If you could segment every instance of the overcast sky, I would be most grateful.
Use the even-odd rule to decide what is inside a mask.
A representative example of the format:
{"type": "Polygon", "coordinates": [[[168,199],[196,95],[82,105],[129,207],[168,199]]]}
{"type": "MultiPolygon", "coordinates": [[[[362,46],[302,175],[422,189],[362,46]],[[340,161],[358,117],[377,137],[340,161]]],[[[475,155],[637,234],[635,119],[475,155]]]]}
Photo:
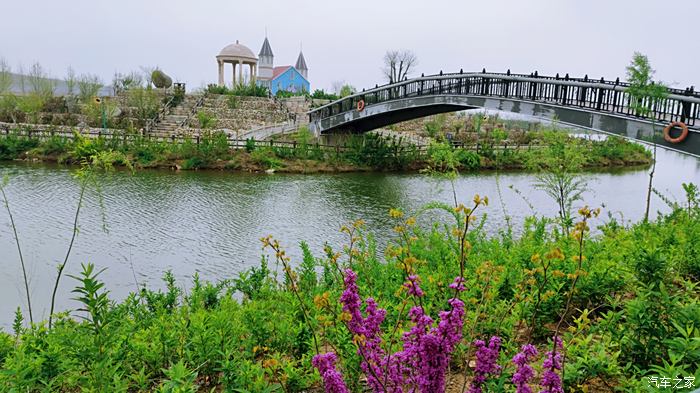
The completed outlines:
{"type": "Polygon", "coordinates": [[[611,79],[623,76],[634,50],[648,55],[659,79],[675,87],[700,86],[700,42],[697,29],[700,22],[700,1],[696,0],[402,0],[355,0],[351,1],[317,0],[240,1],[236,0],[0,0],[0,54],[14,69],[39,61],[54,77],[63,77],[69,65],[79,73],[96,73],[109,83],[115,71],[126,72],[145,66],[158,66],[175,79],[196,87],[217,81],[217,68],[215,57],[223,46],[239,40],[258,54],[267,29],[277,65],[294,64],[302,43],[312,88],[330,88],[334,81],[343,80],[361,89],[383,82],[380,69],[384,52],[388,49],[412,49],[420,59],[414,75],[463,70],[505,72],[508,68],[517,73],[565,74],[611,79]]]}

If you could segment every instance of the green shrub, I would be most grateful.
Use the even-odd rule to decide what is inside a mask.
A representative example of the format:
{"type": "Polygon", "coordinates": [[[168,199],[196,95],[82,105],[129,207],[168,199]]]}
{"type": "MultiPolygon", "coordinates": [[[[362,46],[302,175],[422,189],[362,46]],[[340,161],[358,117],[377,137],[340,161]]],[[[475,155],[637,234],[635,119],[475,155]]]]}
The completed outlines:
{"type": "Polygon", "coordinates": [[[39,146],[39,141],[36,139],[17,136],[12,134],[0,138],[0,160],[11,160],[19,158],[27,152],[39,146]]]}
{"type": "Polygon", "coordinates": [[[203,110],[197,111],[197,118],[199,123],[199,127],[203,129],[210,129],[216,127],[217,120],[213,113],[203,110]]]}
{"type": "Polygon", "coordinates": [[[229,109],[234,110],[238,108],[240,103],[240,99],[236,96],[235,96],[232,95],[227,97],[227,105],[229,109]]]}
{"type": "Polygon", "coordinates": [[[479,155],[475,152],[463,149],[459,149],[455,151],[456,158],[459,162],[461,167],[467,170],[473,171],[479,169],[481,165],[481,159],[479,155]]]}
{"type": "Polygon", "coordinates": [[[316,89],[311,96],[311,98],[315,99],[319,99],[335,101],[341,98],[338,95],[330,93],[326,93],[323,89],[316,89]]]}
{"type": "Polygon", "coordinates": [[[268,169],[278,169],[284,167],[284,163],[277,156],[274,150],[270,148],[266,147],[267,148],[259,148],[255,150],[250,154],[253,162],[262,166],[268,169]]]}

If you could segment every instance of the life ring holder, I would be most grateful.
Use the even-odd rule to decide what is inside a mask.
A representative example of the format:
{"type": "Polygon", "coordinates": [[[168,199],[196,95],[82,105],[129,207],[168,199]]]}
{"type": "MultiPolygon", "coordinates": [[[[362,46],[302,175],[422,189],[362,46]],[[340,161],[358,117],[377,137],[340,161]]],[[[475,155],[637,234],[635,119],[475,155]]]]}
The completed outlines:
{"type": "Polygon", "coordinates": [[[687,138],[689,132],[687,125],[682,122],[673,122],[664,128],[663,133],[664,138],[667,142],[676,144],[681,142],[687,138]],[[675,126],[681,128],[681,133],[678,137],[674,138],[670,136],[670,132],[675,126]]]}
{"type": "Polygon", "coordinates": [[[365,104],[364,100],[359,100],[357,103],[357,111],[360,112],[365,108],[365,104]]]}

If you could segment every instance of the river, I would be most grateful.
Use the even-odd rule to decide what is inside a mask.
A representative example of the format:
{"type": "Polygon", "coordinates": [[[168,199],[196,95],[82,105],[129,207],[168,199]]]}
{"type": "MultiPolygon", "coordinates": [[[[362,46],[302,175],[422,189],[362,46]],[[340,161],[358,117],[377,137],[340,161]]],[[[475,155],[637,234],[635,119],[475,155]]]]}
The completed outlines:
{"type": "MultiPolygon", "coordinates": [[[[121,299],[140,284],[162,289],[161,276],[171,268],[180,286],[187,287],[196,271],[204,280],[215,280],[236,277],[237,273],[259,264],[261,253],[260,238],[272,233],[298,262],[300,253],[298,242],[305,239],[316,256],[321,256],[325,242],[339,249],[346,239],[338,228],[360,217],[366,221],[368,231],[376,237],[381,249],[391,235],[393,224],[387,213],[391,207],[411,213],[432,201],[452,202],[451,182],[416,174],[374,173],[299,175],[236,174],[219,172],[148,171],[132,172],[118,171],[99,177],[100,192],[88,191],[79,219],[79,233],[66,269],[67,274],[78,274],[81,264],[89,261],[106,270],[101,276],[112,298],[121,299]]],[[[79,191],[78,183],[73,178],[74,168],[44,164],[0,163],[0,176],[9,175],[6,191],[17,227],[31,282],[30,287],[36,319],[47,317],[51,289],[58,264],[62,261],[69,243],[79,191]]],[[[523,172],[482,172],[461,175],[454,183],[458,198],[467,204],[475,193],[489,196],[491,204],[481,212],[488,214],[485,229],[493,234],[506,227],[505,214],[511,216],[514,227],[519,228],[526,216],[534,214],[522,196],[535,206],[537,214],[552,216],[557,212],[554,203],[532,186],[533,174],[523,172]]],[[[627,169],[585,174],[591,189],[585,195],[585,204],[604,207],[599,223],[608,219],[607,212],[626,221],[638,221],[643,215],[649,169],[627,169]]],[[[17,305],[25,308],[21,269],[7,212],[3,209],[0,214],[0,327],[9,329],[17,305]]],[[[700,183],[700,160],[660,148],[654,186],[671,199],[683,200],[682,182],[700,183]]],[[[75,309],[70,292],[76,281],[64,275],[59,291],[57,310],[75,309]]],[[[669,210],[664,202],[654,195],[652,202],[652,212],[669,210]]]]}

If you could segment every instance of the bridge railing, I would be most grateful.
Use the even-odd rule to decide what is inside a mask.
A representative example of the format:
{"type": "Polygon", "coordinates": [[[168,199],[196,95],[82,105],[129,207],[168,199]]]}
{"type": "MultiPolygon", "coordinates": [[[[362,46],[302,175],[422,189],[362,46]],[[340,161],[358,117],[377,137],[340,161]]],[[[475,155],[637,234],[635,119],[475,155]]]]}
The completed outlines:
{"type": "Polygon", "coordinates": [[[634,97],[627,92],[629,84],[618,81],[592,80],[586,78],[576,78],[553,76],[525,75],[486,73],[462,73],[437,75],[417,78],[375,88],[352,95],[326,105],[309,112],[309,118],[311,122],[356,109],[358,101],[362,100],[367,105],[414,97],[441,95],[454,95],[505,98],[544,103],[561,106],[568,106],[662,122],[681,121],[692,127],[700,127],[700,94],[692,88],[683,90],[675,89],[668,89],[669,94],[665,99],[652,101],[647,99],[634,97]],[[638,107],[646,107],[650,109],[649,113],[640,113],[638,107]]]}

